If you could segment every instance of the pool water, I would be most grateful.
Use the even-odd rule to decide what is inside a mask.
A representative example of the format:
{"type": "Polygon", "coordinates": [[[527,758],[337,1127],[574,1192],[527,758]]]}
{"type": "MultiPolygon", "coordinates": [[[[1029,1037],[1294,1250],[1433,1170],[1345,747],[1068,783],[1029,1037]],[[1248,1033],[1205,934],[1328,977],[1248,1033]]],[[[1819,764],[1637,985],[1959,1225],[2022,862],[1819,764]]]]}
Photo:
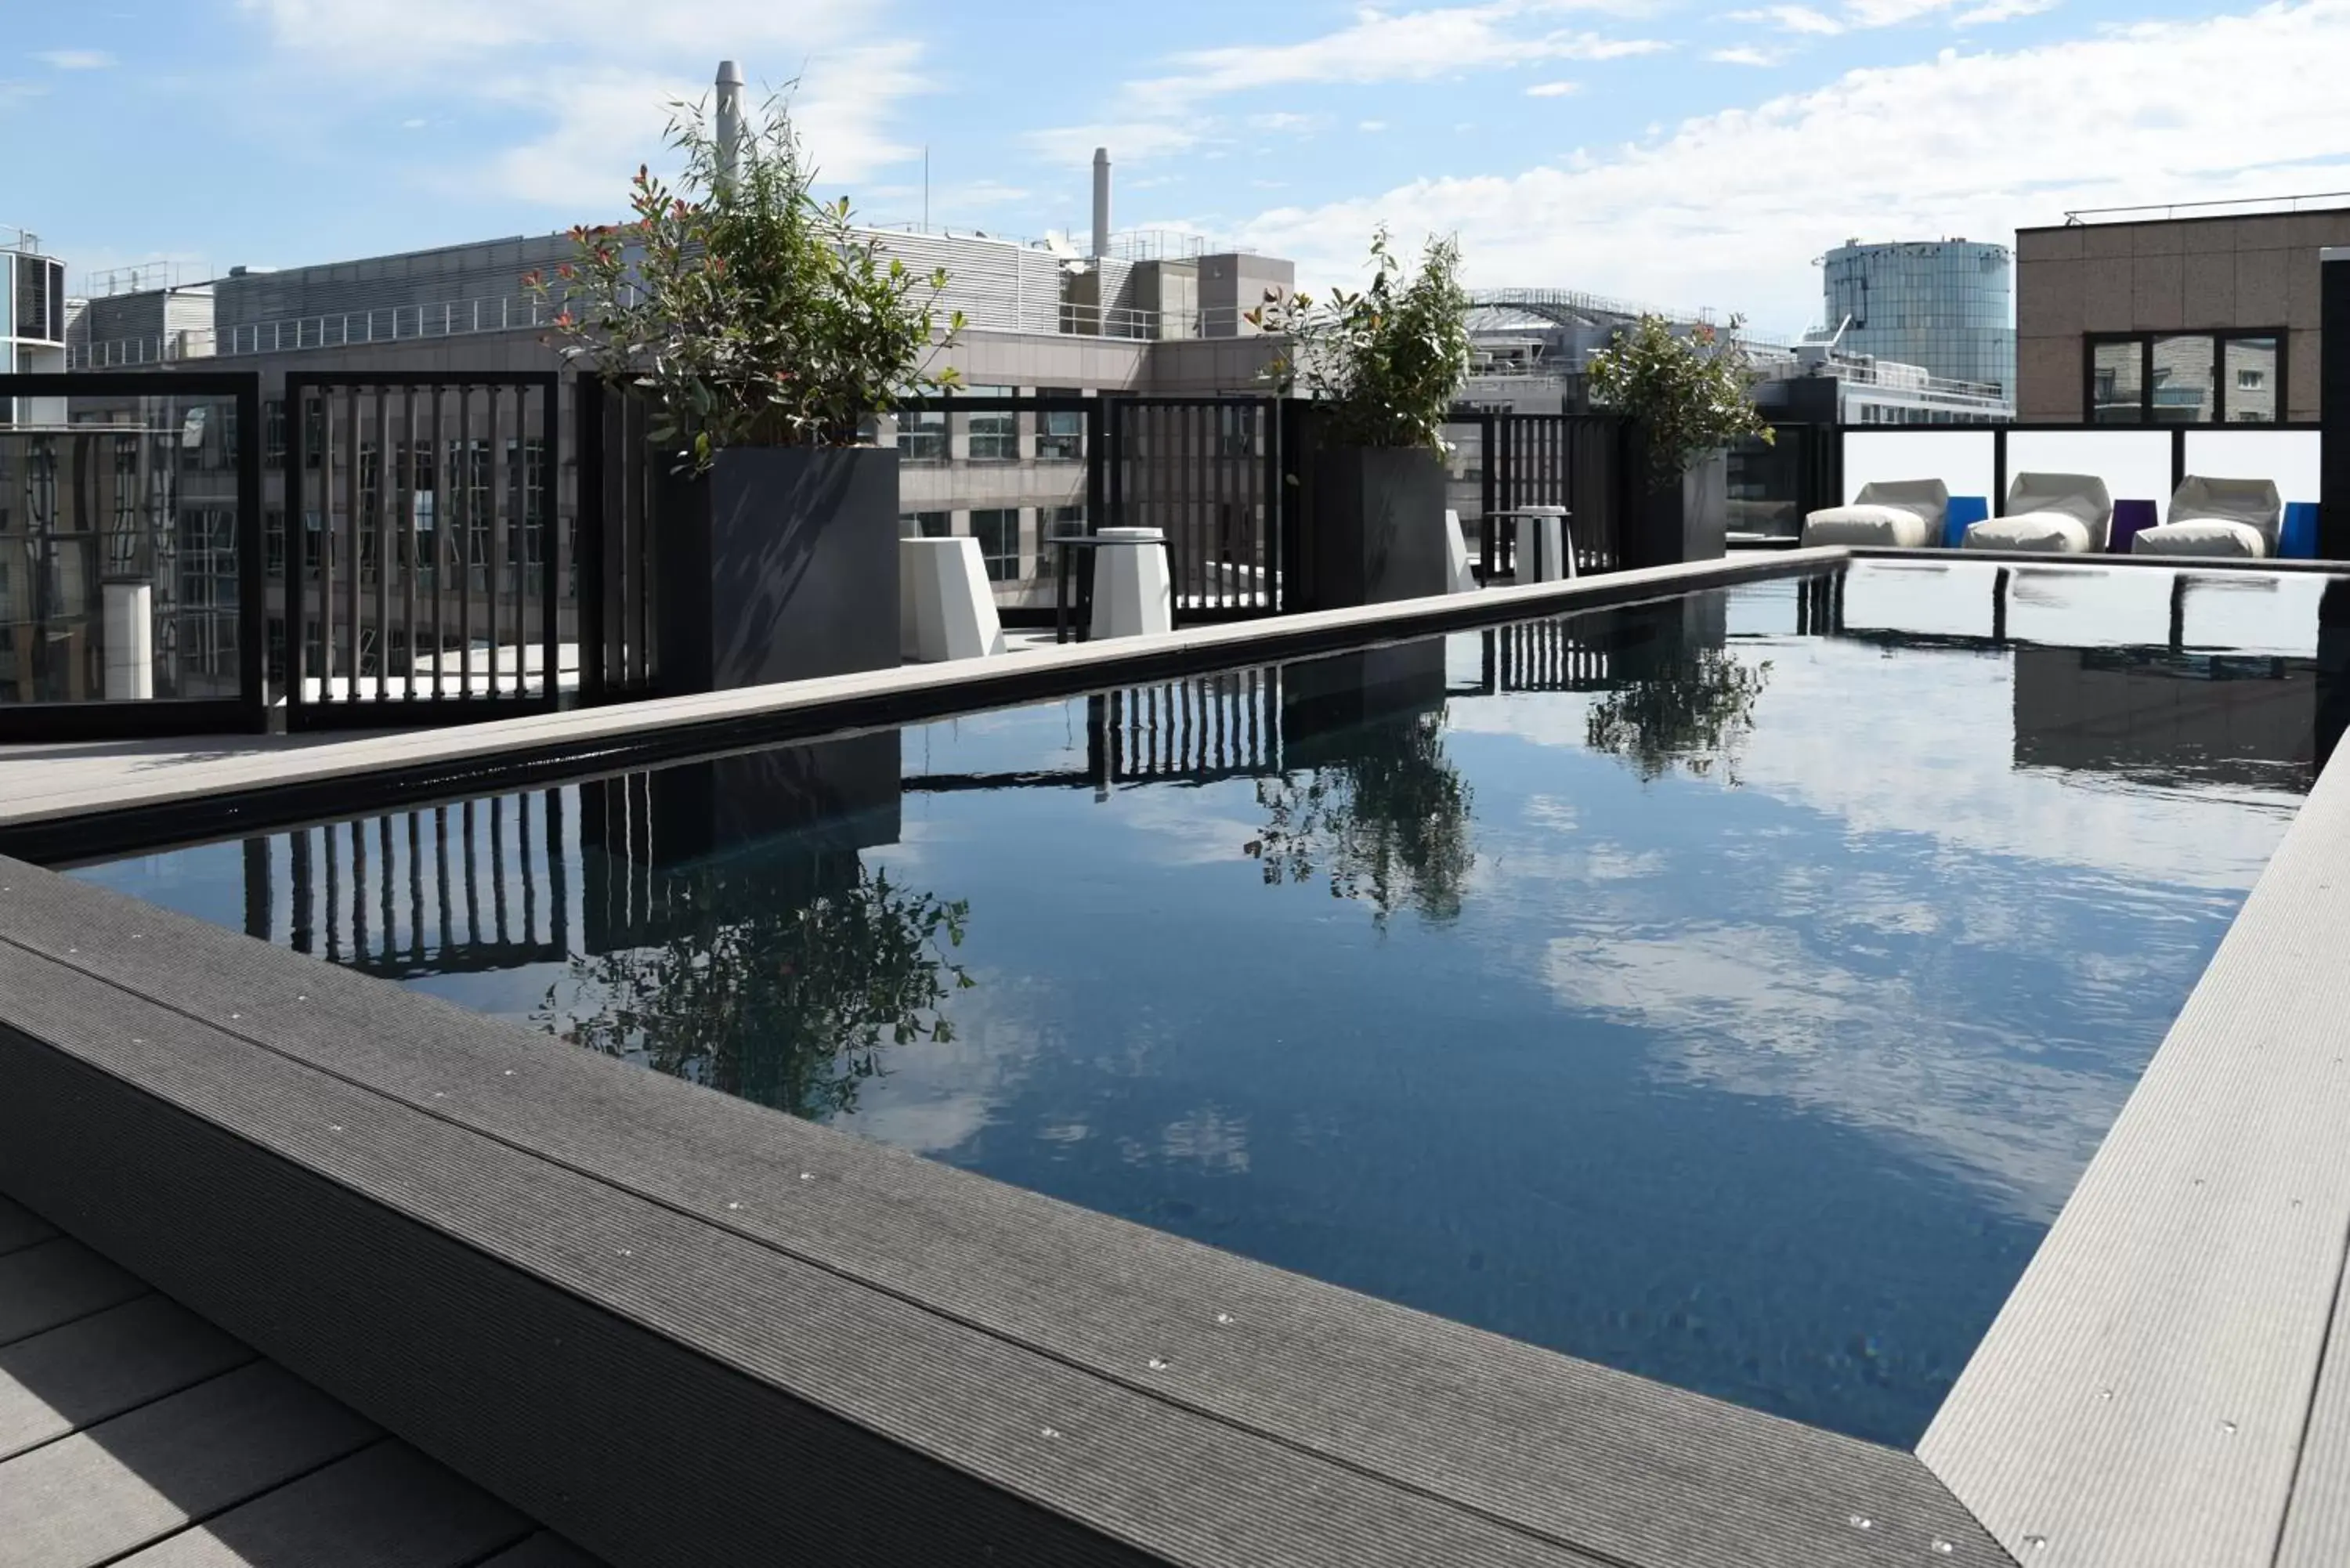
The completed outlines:
{"type": "Polygon", "coordinates": [[[1875,1440],[1914,1442],[2015,1280],[2293,816],[2342,718],[2314,657],[2323,578],[2172,590],[2168,572],[2018,572],[1955,564],[1759,583],[1667,602],[1161,685],[148,857],[78,874],[763,1103],[1308,1274],[1653,1377],[1875,1440]]]}

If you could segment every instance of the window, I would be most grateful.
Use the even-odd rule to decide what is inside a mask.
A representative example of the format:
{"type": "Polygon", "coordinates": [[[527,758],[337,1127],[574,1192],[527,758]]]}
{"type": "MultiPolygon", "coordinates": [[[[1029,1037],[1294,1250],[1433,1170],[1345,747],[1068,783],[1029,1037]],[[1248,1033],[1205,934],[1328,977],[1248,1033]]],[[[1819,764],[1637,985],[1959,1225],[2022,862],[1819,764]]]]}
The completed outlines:
{"type": "Polygon", "coordinates": [[[945,511],[920,511],[900,513],[900,537],[945,537],[951,534],[951,514],[945,511]]]}
{"type": "Polygon", "coordinates": [[[975,510],[971,514],[971,535],[978,541],[990,581],[1018,581],[1021,577],[1019,511],[1015,509],[975,510]]]}
{"type": "Polygon", "coordinates": [[[265,467],[272,472],[282,470],[286,464],[287,436],[286,404],[284,399],[267,400],[264,405],[265,434],[265,467]]]}
{"type": "MultiPolygon", "coordinates": [[[[1085,414],[1078,410],[1046,411],[1040,415],[1036,455],[1040,461],[1080,461],[1083,456],[1085,414]]],[[[1040,395],[1048,398],[1076,398],[1081,395],[1076,389],[1040,389],[1040,395]]]]}
{"type": "Polygon", "coordinates": [[[1061,536],[1082,535],[1086,533],[1086,509],[1083,504],[1060,506],[1050,509],[1045,533],[1047,536],[1061,536]]]}
{"type": "Polygon", "coordinates": [[[946,417],[941,412],[911,412],[899,415],[898,444],[901,462],[936,462],[943,461],[947,454],[946,417]]]}
{"type": "MultiPolygon", "coordinates": [[[[969,437],[969,456],[972,461],[1008,462],[1018,458],[1018,415],[1011,412],[975,412],[966,416],[969,437]]],[[[1007,398],[1014,390],[1007,387],[974,386],[967,389],[973,398],[1007,398]]]]}
{"type": "Polygon", "coordinates": [[[2214,421],[2218,389],[2215,384],[2215,340],[2209,336],[2164,336],[2153,339],[2151,395],[2152,419],[2157,423],[2209,423],[2214,421]]]}
{"type": "Polygon", "coordinates": [[[2275,423],[2284,416],[2280,405],[2279,342],[2278,338],[2244,337],[2223,339],[2224,384],[2227,388],[2226,421],[2231,423],[2275,423]]]}
{"type": "Polygon", "coordinates": [[[2098,335],[2086,339],[2086,408],[2092,423],[2155,424],[2271,423],[2284,418],[2282,331],[2221,333],[2098,335]]]}

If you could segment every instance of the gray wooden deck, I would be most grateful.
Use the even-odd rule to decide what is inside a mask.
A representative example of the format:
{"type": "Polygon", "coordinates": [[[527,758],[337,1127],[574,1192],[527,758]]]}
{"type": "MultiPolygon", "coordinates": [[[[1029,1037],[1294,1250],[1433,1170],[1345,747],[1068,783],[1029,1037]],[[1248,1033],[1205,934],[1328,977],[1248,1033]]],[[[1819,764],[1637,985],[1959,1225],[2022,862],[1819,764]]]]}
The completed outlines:
{"type": "Polygon", "coordinates": [[[776,1114],[16,862],[0,868],[0,1183],[280,1364],[612,1563],[1020,1562],[1333,1568],[1712,1568],[1731,1563],[1814,1568],[2009,1561],[1915,1457],[1727,1405],[1305,1279],[776,1114]]]}
{"type": "Polygon", "coordinates": [[[2338,763],[2323,774],[2030,1266],[1920,1444],[1919,1454],[2022,1563],[2067,1568],[2336,1568],[2350,1562],[2350,971],[2342,952],[2350,924],[2350,774],[2338,763]]]}
{"type": "Polygon", "coordinates": [[[0,1197],[0,1568],[595,1568],[589,1558],[9,1200],[0,1197]]]}

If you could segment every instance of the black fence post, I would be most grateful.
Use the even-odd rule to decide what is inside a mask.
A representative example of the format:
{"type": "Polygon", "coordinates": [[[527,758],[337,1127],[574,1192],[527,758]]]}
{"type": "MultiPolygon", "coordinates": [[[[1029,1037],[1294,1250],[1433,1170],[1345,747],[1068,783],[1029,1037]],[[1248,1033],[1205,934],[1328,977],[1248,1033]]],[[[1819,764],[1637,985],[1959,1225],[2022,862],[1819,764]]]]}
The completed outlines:
{"type": "Polygon", "coordinates": [[[1284,567],[1280,586],[1279,611],[1291,613],[1312,607],[1305,580],[1313,571],[1310,539],[1312,499],[1306,485],[1305,400],[1295,398],[1278,399],[1281,458],[1279,478],[1281,555],[1284,567]]]}
{"type": "Polygon", "coordinates": [[[1255,598],[1256,607],[1269,613],[1278,613],[1282,607],[1283,585],[1286,579],[1284,530],[1282,524],[1284,473],[1281,421],[1281,399],[1269,396],[1257,401],[1257,414],[1263,448],[1263,503],[1260,525],[1263,546],[1262,577],[1255,598]]]}
{"type": "Polygon", "coordinates": [[[2316,555],[2325,560],[2350,560],[2350,249],[2335,248],[2321,253],[2321,332],[2320,346],[2321,498],[2316,555]]]}
{"type": "Polygon", "coordinates": [[[577,573],[577,634],[580,650],[580,700],[584,705],[599,705],[608,700],[607,619],[605,385],[599,376],[582,374],[573,379],[576,451],[573,560],[577,573]]]}
{"type": "Polygon", "coordinates": [[[240,684],[251,728],[257,733],[268,730],[271,711],[266,659],[268,611],[262,467],[263,438],[259,372],[247,372],[235,393],[237,414],[238,512],[239,658],[240,684]]]}
{"type": "Polygon", "coordinates": [[[1481,507],[1480,524],[1481,583],[1491,584],[1497,576],[1495,513],[1498,507],[1498,486],[1497,454],[1500,415],[1489,408],[1480,415],[1481,464],[1481,507]]]}

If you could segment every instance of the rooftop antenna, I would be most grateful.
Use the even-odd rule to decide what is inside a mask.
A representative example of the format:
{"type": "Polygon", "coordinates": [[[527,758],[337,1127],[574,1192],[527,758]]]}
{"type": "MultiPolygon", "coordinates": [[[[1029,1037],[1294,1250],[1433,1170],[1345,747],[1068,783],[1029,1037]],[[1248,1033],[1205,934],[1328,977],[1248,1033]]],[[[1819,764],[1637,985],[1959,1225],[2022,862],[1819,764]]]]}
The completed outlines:
{"type": "Polygon", "coordinates": [[[719,62],[715,81],[716,140],[714,182],[720,192],[731,192],[736,179],[743,130],[742,93],[744,80],[736,61],[729,59],[719,62]]]}

